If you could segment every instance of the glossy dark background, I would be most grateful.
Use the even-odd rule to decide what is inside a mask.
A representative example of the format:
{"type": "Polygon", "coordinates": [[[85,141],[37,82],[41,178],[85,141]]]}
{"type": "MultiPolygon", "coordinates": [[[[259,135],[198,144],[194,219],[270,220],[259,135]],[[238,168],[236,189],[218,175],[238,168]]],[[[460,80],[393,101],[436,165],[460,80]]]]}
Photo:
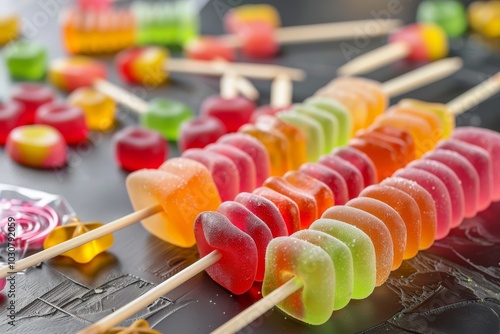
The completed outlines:
{"type": "MultiPolygon", "coordinates": [[[[500,205],[493,205],[490,209],[464,224],[428,251],[422,253],[392,274],[390,280],[366,300],[351,302],[345,309],[334,313],[330,321],[322,326],[312,327],[290,319],[275,309],[241,332],[246,333],[346,333],[364,331],[371,333],[419,333],[436,332],[459,333],[500,333],[500,230],[499,225],[500,205]]],[[[115,245],[106,253],[100,255],[89,264],[79,265],[68,259],[57,258],[18,277],[16,303],[18,312],[16,328],[6,325],[5,297],[0,295],[0,333],[72,333],[103,317],[198,259],[196,249],[181,249],[165,243],[148,234],[139,223],[115,234],[115,245]]],[[[9,160],[0,147],[0,182],[41,190],[62,195],[70,202],[82,220],[107,222],[132,212],[124,184],[126,175],[114,162],[111,138],[113,133],[93,133],[88,144],[72,149],[68,167],[57,171],[43,171],[22,167],[9,160]]],[[[154,328],[164,333],[208,333],[241,311],[259,297],[259,287],[242,296],[233,296],[213,282],[206,274],[200,274],[133,318],[146,317],[154,328]]],[[[473,36],[452,41],[452,54],[462,56],[466,64],[464,69],[447,79],[403,96],[445,103],[499,70],[500,62],[495,46],[473,36]]],[[[336,68],[346,61],[338,42],[284,46],[281,56],[270,62],[302,68],[309,74],[305,81],[294,85],[294,100],[299,103],[335,76],[336,68]]],[[[370,18],[387,9],[388,2],[380,0],[333,1],[321,0],[295,1],[267,1],[279,8],[284,26],[370,18]]],[[[57,25],[57,13],[69,0],[25,1],[15,2],[33,29],[26,30],[30,37],[49,45],[51,58],[64,55],[57,25]],[[49,18],[45,23],[39,19],[44,11],[49,18]]],[[[218,79],[172,74],[172,84],[153,91],[134,86],[129,89],[147,99],[160,96],[182,100],[197,110],[202,100],[218,90],[218,79]]],[[[499,96],[457,118],[458,125],[474,125],[500,130],[499,96]]],[[[222,33],[222,14],[232,6],[257,2],[245,0],[211,0],[201,9],[202,33],[222,33]]],[[[403,61],[369,74],[369,78],[385,81],[420,65],[403,61]]],[[[400,0],[402,12],[395,17],[413,22],[418,1],[400,0]]],[[[345,41],[364,52],[386,43],[384,38],[374,38],[369,40],[345,41]]],[[[0,98],[6,97],[11,86],[4,68],[0,65],[0,98]]],[[[117,129],[136,122],[135,115],[121,109],[117,129]]],[[[269,82],[255,82],[261,93],[261,103],[268,102],[269,82]]],[[[118,82],[111,65],[111,81],[118,82]]],[[[175,144],[171,144],[172,156],[177,155],[175,144]]],[[[104,61],[112,64],[112,57],[103,57],[104,61]]]]}

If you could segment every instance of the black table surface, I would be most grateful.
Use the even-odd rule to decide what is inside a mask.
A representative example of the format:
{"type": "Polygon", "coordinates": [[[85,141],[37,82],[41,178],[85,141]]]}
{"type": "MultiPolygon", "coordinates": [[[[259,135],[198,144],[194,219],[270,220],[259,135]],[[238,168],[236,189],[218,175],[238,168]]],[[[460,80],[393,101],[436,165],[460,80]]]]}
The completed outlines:
{"type": "MultiPolygon", "coordinates": [[[[490,208],[453,230],[449,236],[405,263],[366,300],[353,301],[345,308],[334,313],[328,322],[320,326],[310,326],[294,320],[275,308],[243,330],[242,333],[348,333],[355,332],[382,333],[500,333],[500,204],[494,203],[490,208]]],[[[0,295],[0,333],[72,333],[87,326],[136,298],[198,259],[196,247],[185,249],[172,246],[148,234],[139,223],[116,233],[113,247],[87,264],[78,264],[67,258],[55,258],[16,277],[16,327],[7,324],[6,309],[10,299],[4,294],[0,295]]],[[[71,149],[68,167],[57,171],[46,171],[23,167],[7,158],[4,150],[0,147],[0,182],[59,194],[68,200],[83,221],[109,222],[132,211],[124,184],[127,173],[116,166],[111,140],[114,132],[124,126],[136,123],[138,119],[126,109],[119,109],[117,127],[108,133],[93,132],[87,144],[71,149]]],[[[156,329],[164,333],[209,333],[260,298],[259,285],[241,296],[231,295],[202,272],[122,324],[127,325],[136,319],[145,318],[156,329]]],[[[264,62],[281,64],[304,69],[308,79],[294,85],[294,101],[299,102],[310,96],[334,77],[337,68],[349,58],[342,50],[348,47],[354,56],[375,48],[385,43],[385,38],[366,38],[361,34],[356,39],[343,42],[315,43],[283,47],[279,57],[264,62]]],[[[279,9],[285,26],[382,17],[387,14],[413,23],[418,1],[405,0],[339,1],[316,0],[300,1],[267,1],[279,9]],[[388,9],[396,5],[400,13],[390,14],[388,9]]],[[[497,72],[500,67],[497,45],[472,35],[450,41],[452,55],[461,56],[465,61],[464,68],[450,77],[392,100],[409,97],[436,102],[446,102],[497,72]]],[[[57,19],[58,14],[70,1],[65,0],[15,1],[24,18],[24,32],[27,37],[48,45],[51,59],[64,55],[57,19]]],[[[154,90],[138,87],[127,87],[147,100],[160,96],[173,98],[186,102],[196,111],[205,97],[217,93],[219,80],[213,78],[173,74],[171,84],[154,90]]],[[[201,4],[201,32],[208,34],[222,33],[222,15],[233,6],[257,2],[237,0],[213,0],[201,4]]],[[[500,131],[499,97],[495,97],[457,118],[457,124],[480,126],[500,131]]],[[[401,61],[371,73],[366,76],[383,82],[421,65],[401,61]]],[[[4,67],[0,63],[0,98],[6,98],[12,85],[4,67]]],[[[270,82],[255,81],[261,93],[260,103],[268,102],[270,82]]],[[[110,66],[110,81],[120,83],[112,66],[112,57],[102,57],[110,66]]],[[[175,143],[171,143],[171,156],[178,155],[175,143]]],[[[127,6],[127,1],[120,1],[117,6],[127,6]]]]}

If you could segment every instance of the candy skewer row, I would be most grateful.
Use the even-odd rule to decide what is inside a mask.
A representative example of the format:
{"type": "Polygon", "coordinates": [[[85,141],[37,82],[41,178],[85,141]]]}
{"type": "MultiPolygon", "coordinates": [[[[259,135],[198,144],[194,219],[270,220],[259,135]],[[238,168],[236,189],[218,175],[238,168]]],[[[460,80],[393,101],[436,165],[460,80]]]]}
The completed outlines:
{"type": "MultiPolygon", "coordinates": [[[[16,267],[14,271],[19,271],[63,253],[71,249],[82,245],[88,242],[119,230],[134,223],[147,218],[162,211],[160,204],[158,204],[131,214],[107,224],[102,228],[96,229],[70,240],[64,242],[26,258],[16,263],[16,267]]],[[[216,209],[220,201],[218,191],[212,185],[212,176],[206,177],[199,168],[199,164],[196,163],[194,167],[190,166],[193,174],[198,176],[206,184],[202,190],[196,189],[200,185],[195,185],[190,191],[190,195],[195,199],[201,196],[212,199],[205,204],[201,201],[199,209],[197,213],[212,209],[216,209]]],[[[160,179],[167,183],[173,183],[173,188],[178,187],[179,178],[189,172],[177,166],[180,159],[171,159],[173,166],[165,167],[179,177],[170,176],[164,180],[163,172],[152,170],[153,173],[158,172],[158,183],[160,179]]],[[[457,70],[461,65],[461,61],[446,60],[446,63],[452,64],[451,68],[447,65],[442,74],[449,74],[451,70],[457,70]]],[[[184,246],[192,246],[194,242],[194,237],[185,238],[181,237],[182,241],[179,245],[184,246]]],[[[409,73],[402,76],[401,82],[406,82],[407,87],[412,86],[407,83],[412,82],[408,78],[413,74],[409,73]]],[[[0,278],[6,276],[9,271],[8,267],[0,268],[0,278]]],[[[433,75],[437,71],[438,63],[428,65],[433,75]]],[[[421,68],[411,73],[417,73],[417,77],[421,77],[422,72],[429,72],[425,68],[421,68]]],[[[177,212],[180,209],[173,205],[177,213],[180,217],[184,217],[181,212],[177,212]]],[[[192,225],[185,228],[192,233],[192,225]]],[[[115,89],[115,85],[110,85],[109,89],[115,89]]],[[[189,217],[190,220],[191,224],[195,217],[189,217]]],[[[169,231],[165,230],[163,234],[168,235],[169,231]]],[[[190,207],[195,203],[189,203],[190,207]]],[[[174,192],[178,189],[171,189],[174,192]]],[[[171,203],[176,203],[172,199],[171,203]]]]}
{"type": "MultiPolygon", "coordinates": [[[[126,317],[120,317],[123,316],[130,316],[137,312],[140,309],[146,306],[157,298],[167,293],[176,286],[169,279],[149,292],[148,293],[148,299],[142,299],[139,306],[139,301],[135,301],[124,307],[120,311],[119,315],[114,313],[106,317],[97,323],[81,333],[92,333],[102,331],[126,319],[126,317]]],[[[283,289],[288,293],[292,293],[302,287],[296,279],[293,283],[287,283],[283,289]]],[[[198,268],[208,268],[213,261],[214,251],[210,253],[211,256],[206,263],[203,256],[196,264],[198,268]],[[201,261],[205,265],[200,265],[201,261]]],[[[493,86],[486,84],[482,84],[483,87],[489,86],[489,92],[483,95],[484,98],[494,93],[493,86]]],[[[469,95],[473,94],[477,97],[477,89],[474,89],[465,94],[469,95]]],[[[276,299],[285,298],[278,291],[275,295],[276,299]]],[[[269,304],[269,300],[261,302],[265,304],[274,305],[273,303],[269,304]]],[[[187,272],[191,272],[191,268],[189,267],[183,270],[187,272]]],[[[498,81],[496,84],[496,90],[500,89],[498,81]]],[[[209,227],[212,225],[205,227],[208,229],[215,228],[215,226],[209,227]]],[[[466,106],[462,106],[462,111],[466,111],[466,106]]],[[[406,255],[405,259],[414,256],[414,253],[412,256],[406,255]]],[[[421,245],[421,249],[428,247],[427,243],[425,247],[421,245]]],[[[492,79],[495,83],[498,80],[492,79]]],[[[475,103],[479,102],[478,98],[475,103]]],[[[396,268],[400,265],[396,264],[396,268]]],[[[432,233],[433,237],[434,239],[434,233],[432,233]]],[[[418,245],[416,249],[418,252],[418,245]]],[[[234,293],[236,291],[230,290],[234,293]]]]}

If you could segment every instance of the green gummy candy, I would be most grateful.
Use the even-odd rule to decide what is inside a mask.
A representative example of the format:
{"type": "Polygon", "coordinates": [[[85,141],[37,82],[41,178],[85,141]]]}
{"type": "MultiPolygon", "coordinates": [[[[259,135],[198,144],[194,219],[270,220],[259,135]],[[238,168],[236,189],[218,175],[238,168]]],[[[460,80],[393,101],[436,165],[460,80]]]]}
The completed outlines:
{"type": "Polygon", "coordinates": [[[331,114],[337,119],[339,127],[338,130],[338,146],[346,146],[349,142],[352,131],[353,124],[351,116],[347,108],[338,102],[334,100],[325,98],[309,98],[304,102],[308,105],[312,105],[331,114]]]}
{"type": "Polygon", "coordinates": [[[374,246],[371,240],[366,233],[354,226],[337,220],[324,218],[316,221],[310,226],[310,229],[324,232],[340,240],[347,245],[351,252],[353,260],[353,268],[354,274],[352,299],[363,299],[369,296],[374,290],[376,282],[376,259],[374,246]]]}
{"type": "Polygon", "coordinates": [[[4,51],[7,67],[12,77],[16,79],[36,81],[42,79],[46,72],[47,64],[47,58],[46,49],[40,44],[36,42],[28,41],[23,40],[23,41],[14,42],[9,44],[4,51]]]}
{"type": "Polygon", "coordinates": [[[178,139],[181,125],[184,121],[191,119],[193,116],[192,110],[185,104],[181,102],[173,100],[161,98],[152,100],[149,104],[149,108],[146,113],[142,114],[140,121],[144,127],[158,131],[168,140],[174,141],[178,139]]]}
{"type": "Polygon", "coordinates": [[[335,276],[334,310],[341,309],[347,305],[351,298],[353,290],[353,261],[351,253],[348,247],[340,240],[324,232],[309,229],[298,231],[290,236],[306,241],[322,248],[331,258],[334,264],[335,276]]]}
{"type": "Polygon", "coordinates": [[[466,11],[464,5],[458,1],[452,0],[443,0],[439,1],[433,0],[420,2],[417,11],[417,21],[422,22],[432,22],[442,27],[450,37],[456,37],[462,35],[467,29],[468,22],[467,21],[466,11]]]}
{"type": "Polygon", "coordinates": [[[330,257],[323,249],[308,242],[289,237],[279,237],[272,240],[268,245],[266,253],[266,261],[265,274],[261,293],[266,296],[292,279],[303,286],[276,305],[283,311],[293,317],[309,324],[318,325],[325,323],[331,316],[333,309],[335,289],[335,272],[333,263],[330,257]]]}
{"type": "Polygon", "coordinates": [[[308,161],[313,162],[317,162],[324,151],[325,143],[324,134],[321,125],[315,120],[307,116],[294,112],[282,112],[277,115],[277,117],[286,123],[291,124],[299,128],[303,132],[306,137],[307,143],[307,157],[308,161]]]}
{"type": "Polygon", "coordinates": [[[339,124],[336,118],[329,113],[321,109],[314,106],[301,104],[293,106],[293,112],[304,115],[311,118],[315,120],[320,124],[324,134],[325,143],[322,154],[329,154],[333,148],[338,146],[338,142],[339,124]]]}

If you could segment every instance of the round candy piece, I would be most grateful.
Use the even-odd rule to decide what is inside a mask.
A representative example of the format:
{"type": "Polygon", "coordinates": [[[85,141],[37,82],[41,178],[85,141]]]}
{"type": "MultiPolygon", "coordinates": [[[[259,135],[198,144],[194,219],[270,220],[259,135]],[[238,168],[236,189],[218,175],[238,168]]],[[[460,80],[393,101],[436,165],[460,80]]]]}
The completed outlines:
{"type": "Polygon", "coordinates": [[[420,3],[417,9],[417,21],[422,22],[430,22],[438,25],[451,37],[456,37],[462,35],[467,29],[468,24],[464,5],[461,2],[454,0],[436,1],[428,0],[420,3]]]}
{"type": "Polygon", "coordinates": [[[250,211],[264,222],[269,228],[274,238],[281,236],[289,236],[285,222],[280,214],[280,212],[275,204],[266,198],[256,194],[242,192],[233,200],[239,203],[246,207],[250,211]]]}
{"type": "Polygon", "coordinates": [[[469,218],[473,217],[477,214],[479,203],[479,176],[471,163],[466,158],[455,152],[442,149],[438,149],[429,153],[424,156],[425,159],[434,160],[442,163],[452,169],[460,180],[464,196],[464,217],[469,218]]]}
{"type": "Polygon", "coordinates": [[[322,182],[328,186],[332,192],[334,196],[335,205],[344,205],[348,200],[348,188],[347,184],[345,180],[338,172],[319,163],[305,163],[299,168],[299,172],[306,174],[322,182]]]}
{"type": "MultiPolygon", "coordinates": [[[[392,136],[387,135],[379,132],[373,131],[361,131],[357,134],[356,139],[364,139],[370,142],[375,142],[383,145],[392,149],[392,157],[397,158],[393,162],[393,166],[398,166],[403,167],[410,161],[412,161],[407,158],[410,156],[414,157],[414,149],[412,152],[408,152],[408,148],[405,143],[401,140],[392,136]]],[[[387,169],[385,176],[390,176],[394,170],[387,169]]]]}
{"type": "Polygon", "coordinates": [[[135,171],[144,168],[158,168],[168,157],[168,146],[166,142],[158,132],[146,129],[136,126],[130,126],[121,130],[114,135],[113,139],[115,151],[115,157],[119,166],[128,171],[135,171]]]}
{"type": "Polygon", "coordinates": [[[4,53],[5,61],[6,59],[7,68],[12,78],[20,80],[36,81],[42,79],[46,72],[47,63],[46,65],[47,57],[46,48],[38,42],[26,40],[12,42],[5,48],[4,53]]]}
{"type": "Polygon", "coordinates": [[[447,236],[450,230],[452,218],[451,200],[447,189],[443,182],[437,177],[427,171],[409,168],[405,168],[398,171],[393,175],[415,181],[429,192],[433,198],[435,203],[437,216],[437,222],[436,239],[441,239],[447,236]]]}
{"type": "Polygon", "coordinates": [[[249,123],[252,114],[256,107],[253,102],[243,97],[239,96],[230,99],[226,99],[218,95],[214,95],[204,100],[200,108],[200,115],[205,116],[212,116],[217,118],[225,125],[228,132],[235,132],[243,125],[249,123]]]}
{"type": "MultiPolygon", "coordinates": [[[[419,207],[421,219],[421,234],[419,246],[419,249],[427,249],[433,245],[437,228],[437,216],[435,204],[431,194],[417,183],[410,180],[398,177],[392,177],[384,180],[381,184],[387,186],[400,190],[412,197],[419,207]]],[[[408,230],[408,241],[414,245],[414,239],[418,237],[417,235],[409,235],[411,233],[416,232],[413,230],[408,230]]]]}
{"type": "Polygon", "coordinates": [[[232,160],[225,156],[212,151],[200,149],[190,149],[182,153],[182,157],[200,162],[209,170],[211,174],[220,195],[222,201],[233,200],[240,191],[240,175],[236,165],[232,160]]]}
{"type": "Polygon", "coordinates": [[[335,100],[331,99],[322,98],[316,97],[306,99],[305,103],[316,107],[329,113],[337,119],[338,123],[338,146],[346,146],[351,136],[353,126],[352,123],[351,115],[345,106],[335,100]]]}
{"type": "Polygon", "coordinates": [[[270,105],[262,105],[258,107],[257,108],[252,115],[250,121],[252,123],[256,123],[257,119],[262,116],[266,115],[269,116],[273,116],[277,114],[279,112],[287,110],[290,106],[277,108],[270,105]]]}
{"type": "Polygon", "coordinates": [[[365,154],[361,151],[349,146],[348,147],[340,148],[333,151],[332,154],[345,160],[349,162],[355,166],[361,173],[363,177],[364,185],[366,187],[370,185],[374,184],[378,182],[377,172],[374,164],[372,160],[365,154]]]}
{"type": "Polygon", "coordinates": [[[256,167],[251,157],[243,151],[233,146],[227,144],[219,143],[211,144],[205,148],[210,152],[214,152],[225,156],[232,160],[236,166],[238,170],[240,177],[240,182],[239,186],[240,192],[244,191],[249,192],[253,191],[256,187],[256,167]]]}
{"type": "Polygon", "coordinates": [[[217,211],[227,217],[231,223],[249,235],[254,241],[257,248],[257,269],[256,271],[255,280],[259,282],[263,280],[265,267],[266,249],[269,243],[273,238],[270,228],[256,215],[239,203],[231,201],[226,201],[220,205],[217,211]]]}
{"type": "Polygon", "coordinates": [[[161,212],[142,220],[143,227],[155,236],[174,245],[182,247],[192,247],[195,243],[193,224],[198,214],[204,211],[215,211],[221,202],[218,192],[209,171],[201,164],[195,161],[183,158],[168,159],[159,169],[141,169],[128,175],[126,183],[128,194],[135,211],[148,208],[155,208],[161,212]]]}
{"type": "Polygon", "coordinates": [[[448,54],[448,41],[445,31],[437,25],[432,23],[419,23],[409,25],[397,30],[389,36],[389,42],[394,43],[399,42],[409,46],[409,50],[408,59],[415,61],[431,61],[443,58],[448,54]]]}
{"type": "Polygon", "coordinates": [[[56,97],[51,87],[46,85],[31,83],[25,83],[14,86],[11,94],[11,99],[21,104],[24,110],[22,115],[21,124],[33,124],[35,121],[35,114],[38,108],[42,105],[54,101],[56,97]]]}
{"type": "Polygon", "coordinates": [[[78,57],[64,58],[53,60],[50,65],[48,75],[49,81],[58,88],[67,91],[72,91],[82,87],[92,86],[95,81],[99,79],[105,79],[107,76],[106,66],[102,63],[96,60],[87,57],[77,56],[78,57]]]}
{"type": "Polygon", "coordinates": [[[332,154],[331,154],[320,159],[319,163],[328,167],[338,172],[344,179],[347,185],[348,189],[348,195],[350,199],[357,197],[360,192],[364,187],[363,177],[361,173],[355,166],[343,159],[332,154]]]}
{"type": "Polygon", "coordinates": [[[405,130],[393,127],[387,126],[373,126],[375,127],[370,127],[369,132],[373,135],[377,134],[379,139],[383,139],[392,147],[399,150],[400,145],[404,156],[407,162],[415,160],[415,144],[413,138],[409,132],[405,130]]]}
{"type": "Polygon", "coordinates": [[[165,68],[169,55],[167,50],[159,47],[136,47],[120,52],[116,57],[116,65],[119,76],[127,83],[144,85],[148,87],[156,87],[164,83],[167,78],[167,72],[165,68]]]}
{"type": "Polygon", "coordinates": [[[113,127],[115,122],[116,104],[114,100],[98,91],[97,91],[90,87],[82,87],[71,93],[68,97],[68,104],[81,108],[84,113],[87,126],[90,130],[105,131],[113,127]]]}
{"type": "Polygon", "coordinates": [[[308,117],[317,121],[320,125],[323,132],[324,144],[323,150],[322,154],[326,154],[330,153],[333,148],[339,146],[339,123],[336,117],[329,113],[317,107],[310,105],[296,105],[293,109],[292,113],[297,113],[308,117]]]}
{"type": "Polygon", "coordinates": [[[9,134],[6,143],[6,153],[15,161],[26,166],[38,168],[55,168],[65,166],[67,159],[67,147],[64,139],[60,132],[51,126],[43,125],[25,125],[14,129],[9,134]]]}
{"type": "Polygon", "coordinates": [[[194,231],[197,245],[201,258],[215,251],[220,253],[221,257],[217,262],[206,269],[211,278],[223,287],[235,294],[241,294],[247,292],[252,286],[254,282],[256,273],[258,257],[256,244],[251,237],[230,222],[228,218],[217,212],[209,212],[201,212],[196,219],[194,225],[194,231]]]}
{"type": "Polygon", "coordinates": [[[469,5],[468,12],[469,22],[473,30],[484,36],[488,38],[496,38],[500,36],[500,30],[498,24],[500,17],[500,4],[495,1],[474,1],[469,5]]]}
{"type": "Polygon", "coordinates": [[[354,276],[352,255],[348,247],[341,241],[324,232],[309,229],[296,232],[291,237],[306,241],[321,248],[328,253],[331,258],[334,265],[335,275],[335,284],[334,311],[345,307],[350,300],[353,290],[353,282],[354,276]]]}
{"type": "Polygon", "coordinates": [[[146,113],[142,114],[141,113],[140,122],[144,127],[160,132],[167,140],[177,140],[179,136],[181,124],[193,117],[193,112],[191,108],[182,102],[163,98],[157,98],[150,101],[146,113]]]}
{"type": "Polygon", "coordinates": [[[252,136],[240,133],[234,133],[230,134],[227,134],[222,137],[216,142],[236,147],[249,155],[252,159],[256,168],[256,185],[262,185],[266,179],[270,176],[270,158],[263,144],[252,136]]]}
{"type": "Polygon", "coordinates": [[[229,10],[224,17],[224,27],[228,33],[235,33],[242,27],[258,22],[267,24],[273,28],[277,28],[281,26],[281,21],[279,13],[275,7],[267,4],[256,4],[254,5],[242,5],[229,10]]]}
{"type": "Polygon", "coordinates": [[[178,145],[181,152],[185,151],[192,148],[203,148],[209,144],[216,142],[220,137],[226,133],[226,129],[223,123],[218,118],[207,116],[209,117],[197,117],[182,123],[181,125],[178,145]]]}
{"type": "Polygon", "coordinates": [[[63,136],[67,144],[77,144],[86,141],[88,134],[88,129],[86,125],[84,114],[81,108],[73,106],[71,106],[61,102],[53,102],[42,105],[37,111],[35,117],[35,122],[39,124],[44,124],[52,126],[58,130],[63,136]]]}
{"type": "MultiPolygon", "coordinates": [[[[14,12],[10,12],[8,11],[1,16],[0,17],[0,46],[4,45],[18,37],[21,31],[20,26],[21,28],[21,21],[19,16],[14,12]]],[[[6,8],[2,8],[3,10],[6,8]]]]}
{"type": "Polygon", "coordinates": [[[301,229],[299,207],[293,200],[288,197],[269,188],[265,187],[262,187],[255,189],[253,193],[266,198],[276,205],[279,211],[281,216],[285,222],[287,229],[289,235],[301,229]]]}
{"type": "Polygon", "coordinates": [[[408,259],[414,257],[418,252],[422,234],[422,221],[419,207],[416,201],[409,195],[405,192],[395,188],[384,185],[373,185],[366,188],[360,193],[360,197],[370,197],[386,203],[397,211],[405,223],[407,232],[407,242],[404,257],[404,259],[408,259]]]}
{"type": "Polygon", "coordinates": [[[322,218],[338,220],[356,226],[368,235],[372,241],[375,249],[376,259],[376,285],[379,286],[385,282],[390,274],[394,259],[394,249],[391,234],[386,225],[378,218],[364,211],[348,206],[335,206],[327,210],[323,213],[322,218]]]}
{"type": "Polygon", "coordinates": [[[4,145],[6,141],[8,135],[10,131],[19,126],[22,125],[21,121],[22,117],[23,109],[22,105],[15,101],[8,101],[4,103],[0,103],[0,145],[4,145]]]}
{"type": "Polygon", "coordinates": [[[267,24],[258,22],[257,22],[250,25],[241,27],[236,33],[241,41],[242,45],[241,49],[244,55],[250,58],[270,58],[276,56],[279,51],[279,45],[275,37],[274,29],[267,24]]]}
{"type": "Polygon", "coordinates": [[[385,224],[389,231],[392,239],[394,259],[393,261],[391,270],[397,269],[402,263],[407,241],[407,236],[406,227],[400,215],[391,207],[385,203],[375,199],[366,197],[358,197],[347,202],[346,205],[366,212],[376,217],[385,224]]]}
{"type": "Polygon", "coordinates": [[[335,270],[331,257],[322,248],[305,241],[289,237],[280,237],[270,241],[266,257],[266,269],[262,289],[263,297],[293,279],[298,290],[276,305],[284,312],[304,322],[311,324],[322,324],[330,318],[334,308],[335,282],[335,270]]]}
{"type": "Polygon", "coordinates": [[[310,229],[326,233],[340,240],[347,245],[351,252],[353,259],[353,271],[354,275],[352,299],[363,299],[369,296],[374,291],[376,280],[376,258],[375,249],[372,241],[368,235],[356,226],[341,221],[323,218],[316,221],[311,225],[310,229]]]}
{"type": "Polygon", "coordinates": [[[228,45],[222,40],[216,38],[206,37],[202,37],[195,40],[188,42],[186,46],[184,51],[187,58],[199,60],[209,61],[214,60],[220,60],[233,61],[235,58],[235,52],[234,48],[228,45]]]}

